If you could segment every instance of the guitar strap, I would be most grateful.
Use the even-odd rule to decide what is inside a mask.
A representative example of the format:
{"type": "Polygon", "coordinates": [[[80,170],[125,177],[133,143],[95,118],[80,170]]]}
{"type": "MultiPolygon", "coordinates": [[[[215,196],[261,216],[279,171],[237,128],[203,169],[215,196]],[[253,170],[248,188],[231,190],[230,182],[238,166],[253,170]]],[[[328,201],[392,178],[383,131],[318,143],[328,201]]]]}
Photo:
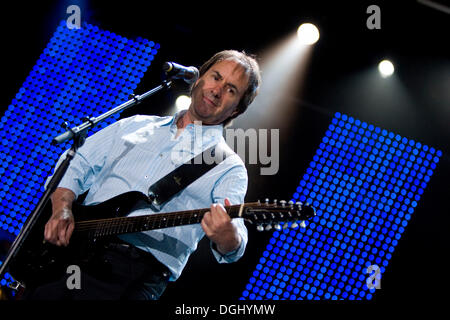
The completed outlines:
{"type": "Polygon", "coordinates": [[[165,203],[169,201],[174,196],[180,192],[204,174],[213,168],[233,153],[226,143],[223,141],[207,149],[193,158],[192,158],[153,184],[148,191],[148,196],[151,201],[151,205],[153,210],[159,211],[165,203]]]}

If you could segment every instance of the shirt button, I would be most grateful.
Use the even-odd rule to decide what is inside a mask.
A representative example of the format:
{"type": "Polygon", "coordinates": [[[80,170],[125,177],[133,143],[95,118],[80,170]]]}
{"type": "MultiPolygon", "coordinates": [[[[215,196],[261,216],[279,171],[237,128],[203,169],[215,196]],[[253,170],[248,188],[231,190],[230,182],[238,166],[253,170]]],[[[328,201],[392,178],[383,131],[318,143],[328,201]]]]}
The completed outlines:
{"type": "Polygon", "coordinates": [[[163,156],[163,154],[158,155],[162,158],[163,156]]]}
{"type": "Polygon", "coordinates": [[[144,178],[147,179],[148,177],[148,175],[145,175],[144,178]]]}

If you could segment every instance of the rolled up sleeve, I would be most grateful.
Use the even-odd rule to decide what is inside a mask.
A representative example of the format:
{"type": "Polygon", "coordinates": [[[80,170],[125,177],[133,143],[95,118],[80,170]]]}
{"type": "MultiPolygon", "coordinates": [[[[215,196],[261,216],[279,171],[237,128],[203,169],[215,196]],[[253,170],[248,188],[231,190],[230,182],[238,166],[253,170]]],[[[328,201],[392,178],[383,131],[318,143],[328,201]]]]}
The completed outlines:
{"type": "MultiPolygon", "coordinates": [[[[214,202],[224,204],[225,198],[228,198],[232,204],[240,204],[245,202],[245,195],[247,191],[248,181],[247,171],[244,165],[238,165],[229,170],[216,184],[212,192],[212,197],[214,202]]],[[[248,240],[248,234],[247,229],[242,218],[236,218],[231,221],[236,227],[241,239],[240,246],[235,250],[224,255],[217,251],[213,242],[210,241],[211,250],[214,256],[219,263],[229,263],[237,261],[243,256],[248,240]]]]}
{"type": "MultiPolygon", "coordinates": [[[[102,169],[109,153],[114,144],[118,132],[129,122],[131,118],[126,118],[112,124],[104,128],[86,139],[85,143],[78,149],[65,174],[58,185],[58,186],[72,190],[77,196],[88,190],[92,184],[96,176],[102,169]]],[[[68,150],[66,150],[60,157],[55,166],[55,171],[66,157],[68,150]]],[[[45,182],[45,189],[52,178],[50,175],[45,182]]]]}

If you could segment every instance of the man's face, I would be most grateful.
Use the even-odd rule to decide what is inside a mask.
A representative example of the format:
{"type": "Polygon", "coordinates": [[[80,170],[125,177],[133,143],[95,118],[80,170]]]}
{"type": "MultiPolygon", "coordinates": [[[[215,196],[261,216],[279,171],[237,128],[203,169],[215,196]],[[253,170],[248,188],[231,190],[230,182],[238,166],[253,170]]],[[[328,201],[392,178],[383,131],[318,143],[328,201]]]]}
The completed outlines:
{"type": "Polygon", "coordinates": [[[192,102],[190,106],[189,111],[194,119],[201,121],[205,124],[219,124],[231,116],[237,113],[236,108],[248,85],[249,78],[244,69],[241,65],[233,60],[224,60],[215,64],[209,68],[202,77],[197,80],[192,91],[192,102]]]}

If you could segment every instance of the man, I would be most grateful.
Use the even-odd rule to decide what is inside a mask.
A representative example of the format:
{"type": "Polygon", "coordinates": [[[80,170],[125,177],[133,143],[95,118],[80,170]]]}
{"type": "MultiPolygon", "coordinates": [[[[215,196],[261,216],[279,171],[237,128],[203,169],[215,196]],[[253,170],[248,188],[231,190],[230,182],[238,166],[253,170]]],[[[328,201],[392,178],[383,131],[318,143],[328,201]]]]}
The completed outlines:
{"type": "MultiPolygon", "coordinates": [[[[139,191],[146,193],[151,185],[183,163],[208,148],[224,141],[222,136],[223,126],[245,111],[256,95],[261,81],[258,64],[253,58],[241,52],[229,50],[217,53],[200,68],[200,76],[191,89],[192,102],[188,110],[171,117],[136,116],[120,120],[88,138],[77,154],[63,179],[51,197],[53,213],[45,227],[44,236],[46,240],[58,246],[68,246],[74,227],[74,217],[72,213],[72,204],[78,196],[90,190],[83,204],[96,204],[128,191],[139,191]],[[193,138],[200,133],[200,142],[193,138]],[[196,145],[195,151],[186,146],[196,145]]],[[[161,211],[168,212],[210,207],[200,224],[168,228],[144,232],[121,235],[117,243],[111,244],[100,259],[104,264],[97,270],[82,271],[81,289],[68,291],[65,279],[29,291],[25,296],[30,299],[158,299],[169,281],[175,281],[180,275],[191,253],[195,250],[200,239],[205,235],[211,240],[211,250],[219,263],[235,262],[243,255],[247,241],[247,231],[242,219],[230,219],[223,205],[243,203],[248,181],[245,165],[235,152],[234,153],[166,203],[161,211]]],[[[151,214],[151,210],[141,210],[130,215],[151,214]]]]}

